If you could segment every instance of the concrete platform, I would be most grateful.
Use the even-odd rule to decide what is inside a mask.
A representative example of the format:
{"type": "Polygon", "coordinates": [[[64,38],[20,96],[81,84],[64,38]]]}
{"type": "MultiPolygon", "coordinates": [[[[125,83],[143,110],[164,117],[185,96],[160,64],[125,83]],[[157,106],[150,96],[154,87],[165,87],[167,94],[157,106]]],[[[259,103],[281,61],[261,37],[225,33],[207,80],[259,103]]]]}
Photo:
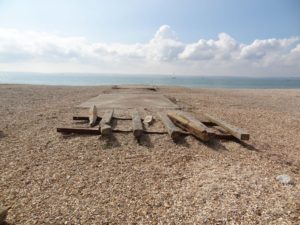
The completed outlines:
{"type": "Polygon", "coordinates": [[[152,109],[178,109],[179,107],[163,95],[159,93],[138,93],[140,94],[134,93],[112,93],[114,94],[108,93],[110,94],[102,94],[87,101],[82,103],[77,107],[85,108],[89,108],[94,105],[99,109],[107,109],[111,108],[120,109],[145,108],[152,109]]]}

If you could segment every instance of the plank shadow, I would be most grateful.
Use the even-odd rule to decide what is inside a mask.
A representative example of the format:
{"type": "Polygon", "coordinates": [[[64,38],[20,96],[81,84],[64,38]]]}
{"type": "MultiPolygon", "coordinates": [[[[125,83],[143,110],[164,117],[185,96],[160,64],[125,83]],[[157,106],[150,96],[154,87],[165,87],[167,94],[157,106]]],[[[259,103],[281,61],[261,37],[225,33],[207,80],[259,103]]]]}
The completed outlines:
{"type": "Polygon", "coordinates": [[[236,138],[235,138],[232,140],[239,144],[243,147],[250,151],[254,151],[259,152],[261,151],[254,146],[250,144],[240,140],[236,138]]]}
{"type": "Polygon", "coordinates": [[[228,150],[222,143],[219,139],[211,139],[210,141],[206,142],[202,142],[204,145],[211,149],[215,151],[228,151],[228,150]]]}
{"type": "Polygon", "coordinates": [[[4,138],[6,136],[3,131],[0,131],[0,139],[4,138]]]}
{"type": "Polygon", "coordinates": [[[112,134],[108,136],[100,136],[99,139],[103,141],[102,146],[103,149],[112,149],[118,147],[122,146],[121,145],[119,141],[117,139],[114,134],[112,134]]]}
{"type": "Polygon", "coordinates": [[[175,144],[182,146],[187,148],[191,146],[190,145],[187,141],[186,138],[188,135],[185,135],[184,134],[180,135],[177,139],[178,140],[173,140],[175,144]]]}
{"type": "Polygon", "coordinates": [[[139,145],[149,148],[153,148],[154,146],[152,142],[151,143],[150,135],[148,134],[143,134],[142,136],[136,139],[139,145]]]}

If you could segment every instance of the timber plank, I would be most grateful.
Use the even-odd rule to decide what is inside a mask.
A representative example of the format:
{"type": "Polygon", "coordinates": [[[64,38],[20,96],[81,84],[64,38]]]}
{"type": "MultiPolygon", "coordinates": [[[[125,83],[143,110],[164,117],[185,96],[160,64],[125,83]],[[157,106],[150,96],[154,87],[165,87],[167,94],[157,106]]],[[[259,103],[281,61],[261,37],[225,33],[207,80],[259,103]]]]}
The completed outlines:
{"type": "Polygon", "coordinates": [[[112,133],[112,129],[110,123],[113,117],[113,114],[114,110],[112,109],[113,110],[108,110],[105,112],[99,125],[100,125],[99,129],[100,129],[102,135],[108,135],[112,133]]]}
{"type": "Polygon", "coordinates": [[[100,129],[86,128],[57,128],[57,132],[64,133],[69,134],[67,133],[83,134],[99,135],[101,134],[99,130],[100,129]]]}
{"type": "Polygon", "coordinates": [[[132,124],[133,132],[134,136],[138,138],[139,137],[143,134],[143,127],[142,123],[141,118],[138,113],[137,111],[133,111],[132,114],[132,124]]]}
{"type": "Polygon", "coordinates": [[[224,129],[229,133],[240,140],[249,140],[250,137],[249,133],[242,129],[234,126],[226,122],[208,114],[205,114],[205,115],[209,120],[218,125],[224,129]]]}
{"type": "Polygon", "coordinates": [[[172,111],[174,112],[168,112],[167,114],[172,121],[178,126],[185,130],[186,130],[195,136],[203,141],[209,141],[210,137],[209,136],[208,128],[202,123],[191,115],[190,115],[186,113],[176,112],[172,111]]]}
{"type": "Polygon", "coordinates": [[[165,113],[161,112],[162,113],[158,113],[158,115],[162,121],[164,125],[167,130],[168,133],[173,140],[177,140],[181,135],[183,133],[181,129],[175,126],[173,122],[170,119],[165,113]]]}
{"type": "MultiPolygon", "coordinates": [[[[78,121],[76,120],[81,121],[89,121],[89,117],[87,116],[73,116],[72,119],[78,121]]],[[[114,119],[121,120],[132,120],[132,118],[130,117],[117,117],[113,116],[112,118],[114,119]]],[[[99,121],[103,118],[102,117],[97,116],[97,121],[99,121]]],[[[142,118],[141,120],[143,120],[142,118]]]]}
{"type": "Polygon", "coordinates": [[[92,127],[96,125],[97,117],[97,108],[95,105],[91,107],[89,111],[89,125],[92,127]]]}

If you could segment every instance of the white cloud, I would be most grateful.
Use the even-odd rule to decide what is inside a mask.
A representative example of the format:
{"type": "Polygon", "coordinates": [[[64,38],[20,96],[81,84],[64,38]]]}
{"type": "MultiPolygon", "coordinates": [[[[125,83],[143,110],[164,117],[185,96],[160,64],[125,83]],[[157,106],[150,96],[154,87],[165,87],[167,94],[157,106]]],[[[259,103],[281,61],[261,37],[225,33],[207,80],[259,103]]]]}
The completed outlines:
{"type": "Polygon", "coordinates": [[[156,33],[153,39],[151,39],[149,43],[144,45],[147,59],[151,60],[160,61],[168,61],[172,60],[177,59],[178,55],[181,53],[184,48],[184,44],[178,41],[178,39],[174,31],[167,25],[162,25],[156,33]]]}
{"type": "Polygon", "coordinates": [[[282,39],[275,39],[255,40],[249,44],[240,43],[228,34],[220,33],[217,39],[201,39],[194,43],[184,43],[179,40],[175,32],[167,25],[162,25],[152,38],[146,43],[125,44],[117,43],[103,43],[91,42],[83,37],[65,37],[53,34],[7,29],[0,29],[0,70],[12,70],[16,71],[29,70],[40,72],[74,72],[78,71],[85,72],[152,73],[168,73],[211,75],[246,75],[284,75],[288,73],[300,75],[300,48],[299,37],[294,37],[282,39]]]}
{"type": "Polygon", "coordinates": [[[220,33],[219,35],[219,39],[217,40],[208,40],[200,39],[197,43],[187,44],[185,49],[184,50],[179,56],[179,58],[183,59],[192,60],[201,60],[226,59],[231,58],[233,53],[234,53],[238,46],[237,42],[231,37],[228,34],[224,33],[220,33]]]}

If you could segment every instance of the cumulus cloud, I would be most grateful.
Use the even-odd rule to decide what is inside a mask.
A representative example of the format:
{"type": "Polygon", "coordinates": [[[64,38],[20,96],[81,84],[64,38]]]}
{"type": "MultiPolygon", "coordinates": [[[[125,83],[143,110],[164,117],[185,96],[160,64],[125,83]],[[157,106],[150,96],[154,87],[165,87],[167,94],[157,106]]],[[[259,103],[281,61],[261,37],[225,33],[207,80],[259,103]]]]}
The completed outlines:
{"type": "Polygon", "coordinates": [[[212,74],[217,75],[240,75],[244,74],[251,75],[261,74],[268,75],[284,73],[300,74],[300,48],[299,37],[295,37],[280,39],[273,38],[261,40],[255,40],[249,44],[239,42],[228,34],[224,33],[220,33],[217,39],[200,39],[193,43],[185,43],[179,40],[176,33],[167,25],[163,25],[157,30],[152,39],[145,43],[124,44],[120,43],[111,43],[91,42],[83,37],[67,37],[46,33],[27,31],[23,31],[12,29],[0,29],[0,70],[9,70],[17,65],[19,70],[26,69],[31,65],[39,70],[44,66],[45,70],[50,66],[57,65],[57,72],[77,72],[75,71],[68,71],[72,68],[81,68],[87,72],[114,72],[137,73],[171,73],[208,75],[212,74]]]}
{"type": "Polygon", "coordinates": [[[179,58],[183,59],[192,60],[203,60],[222,59],[226,59],[231,58],[233,53],[234,53],[238,46],[237,42],[231,37],[228,34],[224,33],[220,33],[218,39],[216,40],[208,40],[200,39],[197,43],[187,44],[184,50],[179,56],[179,58]]]}

